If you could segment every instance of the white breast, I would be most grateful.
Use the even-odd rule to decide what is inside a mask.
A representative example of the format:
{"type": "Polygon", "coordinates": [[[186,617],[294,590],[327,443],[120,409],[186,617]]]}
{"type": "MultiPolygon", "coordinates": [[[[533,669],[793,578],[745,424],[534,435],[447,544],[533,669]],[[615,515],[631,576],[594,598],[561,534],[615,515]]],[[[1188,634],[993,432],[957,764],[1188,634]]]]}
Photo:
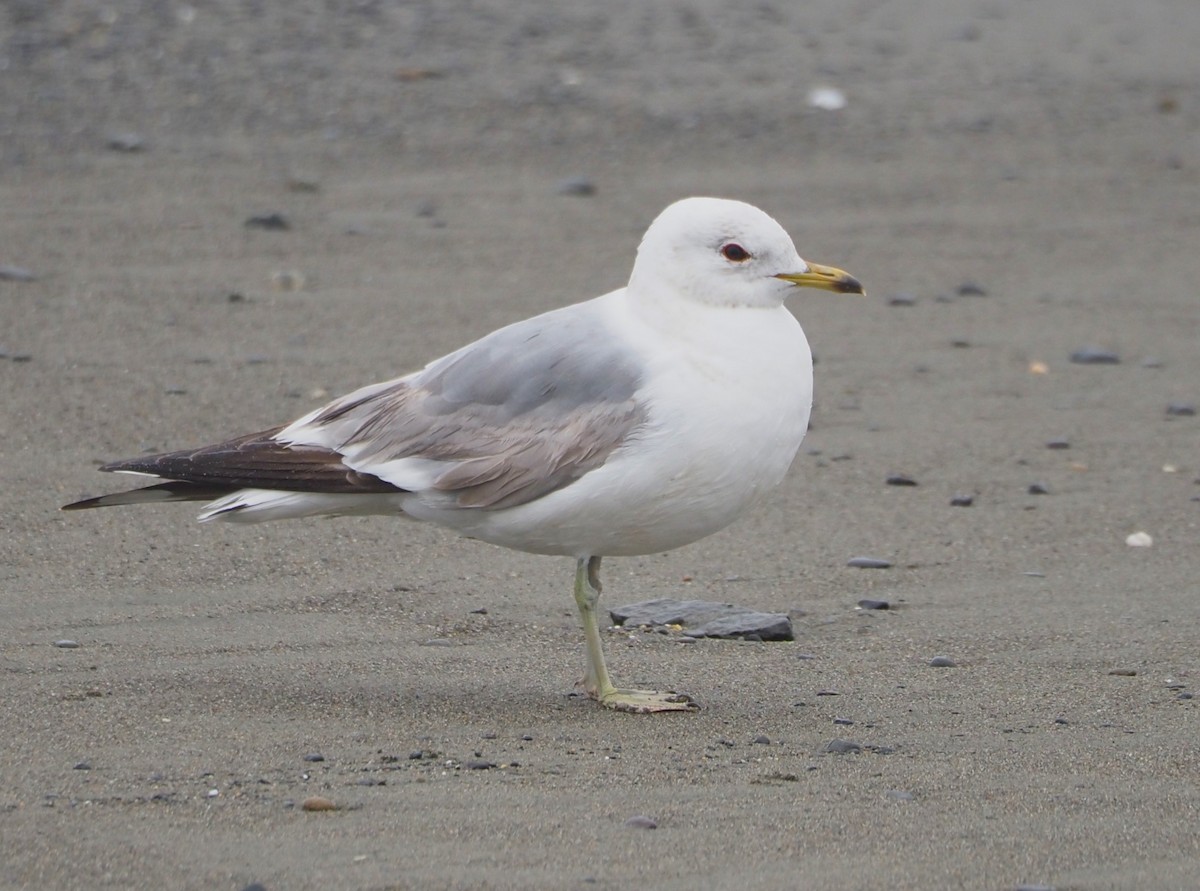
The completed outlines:
{"type": "Polygon", "coordinates": [[[802,329],[785,308],[692,307],[666,330],[648,332],[643,352],[649,369],[638,397],[649,409],[649,421],[636,438],[615,452],[604,465],[569,486],[532,503],[504,511],[425,517],[451,525],[468,535],[515,549],[551,554],[619,556],[660,552],[698,540],[726,526],[783,478],[807,430],[812,394],[811,353],[802,329]]]}

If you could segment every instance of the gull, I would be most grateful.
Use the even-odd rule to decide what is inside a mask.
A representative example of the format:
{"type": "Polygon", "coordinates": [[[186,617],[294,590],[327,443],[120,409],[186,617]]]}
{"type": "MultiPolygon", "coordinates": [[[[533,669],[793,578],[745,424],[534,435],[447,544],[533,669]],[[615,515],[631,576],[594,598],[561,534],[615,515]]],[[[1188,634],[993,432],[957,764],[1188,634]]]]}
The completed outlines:
{"type": "Polygon", "coordinates": [[[783,302],[798,286],[861,295],[864,287],[846,271],[803,261],[786,231],[764,211],[740,201],[693,196],[670,205],[654,220],[643,237],[626,287],[498,329],[406,376],[360,388],[290,423],[204,447],[115,461],[100,470],[156,477],[159,484],[71,503],[64,510],[174,501],[208,501],[198,519],[250,523],[301,517],[386,514],[439,524],[474,539],[529,553],[572,557],[576,562],[574,593],[586,641],[585,692],[607,708],[639,713],[698,709],[687,693],[618,688],[608,676],[597,619],[601,558],[660,553],[699,540],[727,526],[783,480],[807,430],[812,398],[812,358],[804,332],[783,302]]]}

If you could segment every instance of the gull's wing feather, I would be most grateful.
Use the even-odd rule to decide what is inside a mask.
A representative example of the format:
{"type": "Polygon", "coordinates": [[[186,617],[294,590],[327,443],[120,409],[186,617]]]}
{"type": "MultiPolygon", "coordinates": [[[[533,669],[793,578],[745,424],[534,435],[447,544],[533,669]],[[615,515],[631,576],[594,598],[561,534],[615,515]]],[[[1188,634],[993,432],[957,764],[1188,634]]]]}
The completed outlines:
{"type": "Polygon", "coordinates": [[[620,349],[593,305],[584,304],[505,327],[407,377],[367,387],[334,402],[279,432],[276,438],[289,444],[321,447],[337,452],[346,466],[405,490],[452,495],[456,507],[498,509],[526,503],[564,486],[598,466],[645,421],[645,410],[636,397],[641,382],[636,357],[620,349]]]}

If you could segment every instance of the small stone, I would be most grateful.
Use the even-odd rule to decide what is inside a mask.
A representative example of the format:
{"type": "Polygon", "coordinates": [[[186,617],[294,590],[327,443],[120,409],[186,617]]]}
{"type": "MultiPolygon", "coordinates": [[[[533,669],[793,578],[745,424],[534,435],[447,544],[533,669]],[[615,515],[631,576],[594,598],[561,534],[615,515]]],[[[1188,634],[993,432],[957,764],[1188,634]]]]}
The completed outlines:
{"type": "Polygon", "coordinates": [[[301,803],[302,810],[312,812],[329,811],[338,810],[337,805],[331,800],[325,797],[314,795],[305,798],[301,803]]]}
{"type": "Polygon", "coordinates": [[[1120,364],[1119,355],[1113,351],[1095,347],[1083,347],[1070,354],[1070,361],[1075,364],[1120,364]]]}
{"type": "Polygon", "coordinates": [[[914,487],[919,484],[912,478],[906,475],[900,474],[895,474],[886,477],[886,484],[893,486],[905,486],[914,487]]]}
{"type": "Polygon", "coordinates": [[[822,750],[823,753],[836,754],[840,755],[858,753],[862,751],[862,746],[852,741],[840,739],[833,739],[826,743],[822,750]]]}
{"type": "Polygon", "coordinates": [[[106,147],[113,151],[128,153],[135,153],[145,150],[145,144],[141,135],[135,132],[111,133],[106,140],[106,147]]]}
{"type": "Polygon", "coordinates": [[[959,338],[951,341],[951,346],[958,349],[966,349],[971,347],[970,341],[965,339],[959,338]]]}
{"type": "Polygon", "coordinates": [[[1167,404],[1166,413],[1169,416],[1195,416],[1196,412],[1195,405],[1188,403],[1180,403],[1175,402],[1167,404]]]}
{"type": "Polygon", "coordinates": [[[959,507],[971,507],[974,502],[974,495],[954,495],[949,502],[950,506],[959,507]]]}
{"type": "Polygon", "coordinates": [[[1116,668],[1109,671],[1108,675],[1112,676],[1127,677],[1133,677],[1137,675],[1137,671],[1135,669],[1123,668],[1116,668]]]}
{"type": "Polygon", "coordinates": [[[84,760],[78,762],[74,764],[72,769],[76,770],[87,771],[91,770],[92,768],[90,761],[84,760]]]}
{"type": "Polygon", "coordinates": [[[291,229],[291,225],[282,214],[275,212],[252,216],[247,219],[244,224],[246,228],[256,228],[271,231],[287,231],[291,229]]]}
{"type": "Polygon", "coordinates": [[[857,603],[858,607],[864,610],[889,610],[890,606],[889,602],[885,600],[871,599],[860,599],[857,603]]]}
{"type": "Polygon", "coordinates": [[[931,658],[928,664],[931,667],[940,668],[957,667],[956,662],[949,657],[943,655],[939,655],[931,658]]]}
{"type": "Polygon", "coordinates": [[[591,180],[583,176],[573,176],[559,181],[555,188],[556,194],[580,197],[592,197],[596,192],[596,186],[591,180]]]}
{"type": "Polygon", "coordinates": [[[959,296],[987,296],[987,291],[980,285],[972,281],[968,281],[961,284],[957,287],[956,291],[959,296]]]}
{"type": "Polygon", "coordinates": [[[273,289],[282,293],[292,293],[303,290],[306,284],[306,278],[303,272],[293,269],[291,270],[275,270],[270,275],[270,281],[273,289]]]}
{"type": "Polygon", "coordinates": [[[1194,693],[1185,691],[1177,694],[1176,697],[1177,700],[1192,700],[1194,697],[1194,693]]]}
{"type": "Polygon", "coordinates": [[[37,276],[30,270],[19,266],[4,264],[0,266],[0,280],[19,282],[31,282],[36,280],[37,276]]]}
{"type": "Polygon", "coordinates": [[[306,762],[324,762],[325,758],[322,754],[314,752],[303,755],[303,760],[306,762]]]}
{"type": "Polygon", "coordinates": [[[1137,531],[1126,537],[1125,544],[1130,547],[1137,547],[1146,548],[1153,546],[1153,540],[1150,534],[1143,531],[1137,531]]]}
{"type": "Polygon", "coordinates": [[[59,648],[70,649],[79,648],[80,644],[74,640],[68,639],[63,639],[55,642],[54,645],[59,648]]]}
{"type": "Polygon", "coordinates": [[[1054,723],[1057,725],[1065,725],[1069,724],[1069,720],[1062,716],[1054,718],[1054,723]]]}
{"type": "Polygon", "coordinates": [[[844,718],[833,718],[833,725],[844,726],[851,726],[855,723],[852,719],[844,718]]]}
{"type": "Polygon", "coordinates": [[[1070,449],[1071,446],[1069,441],[1065,438],[1051,439],[1045,443],[1045,448],[1053,450],[1065,450],[1070,449]]]}
{"type": "Polygon", "coordinates": [[[653,830],[658,828],[658,822],[651,817],[644,815],[634,815],[624,821],[625,826],[631,828],[647,830],[653,830]]]}
{"type": "Polygon", "coordinates": [[[468,759],[463,763],[463,767],[468,770],[487,770],[497,767],[496,763],[483,759],[468,759]]]}
{"type": "Polygon", "coordinates": [[[751,740],[752,744],[765,745],[769,745],[770,741],[769,737],[763,734],[757,735],[751,740]]]}
{"type": "Polygon", "coordinates": [[[866,556],[858,556],[850,559],[847,564],[848,567],[874,569],[884,569],[889,568],[893,565],[892,562],[885,559],[866,556]]]}
{"type": "Polygon", "coordinates": [[[909,293],[896,293],[888,297],[886,301],[887,305],[892,306],[905,307],[914,306],[917,302],[916,296],[909,293]]]}
{"type": "Polygon", "coordinates": [[[1027,492],[1031,495],[1049,495],[1049,490],[1043,483],[1033,483],[1028,486],[1027,492]]]}
{"type": "Polygon", "coordinates": [[[267,891],[267,888],[262,883],[254,882],[241,889],[241,891],[267,891]]]}

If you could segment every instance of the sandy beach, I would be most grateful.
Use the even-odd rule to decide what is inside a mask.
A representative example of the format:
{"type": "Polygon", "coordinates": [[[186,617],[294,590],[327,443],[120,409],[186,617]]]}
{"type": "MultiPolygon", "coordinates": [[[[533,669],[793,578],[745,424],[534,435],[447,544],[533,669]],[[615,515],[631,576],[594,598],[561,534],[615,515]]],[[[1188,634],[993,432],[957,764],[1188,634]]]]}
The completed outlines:
{"type": "Polygon", "coordinates": [[[9,3],[0,19],[0,419],[4,484],[0,561],[0,886],[14,888],[347,889],[1189,889],[1200,883],[1200,631],[1200,249],[1200,101],[1194,81],[1200,7],[1180,2],[949,3],[673,4],[391,4],[87,3],[9,3]],[[784,484],[760,507],[724,532],[673,553],[606,561],[605,605],[668,597],[725,601],[792,616],[795,642],[685,641],[676,633],[606,629],[610,667],[625,682],[687,690],[704,706],[696,715],[611,714],[579,694],[584,655],[567,560],[513,553],[400,519],[360,518],[247,526],[194,523],[194,505],[61,514],[60,504],[122,487],[95,467],[110,459],[207,443],[290,420],[360,385],[402,374],[501,325],[623,286],[644,227],[673,199],[709,193],[756,203],[787,227],[804,257],[850,270],[868,286],[867,298],[802,291],[790,303],[816,354],[813,426],[784,484]],[[811,89],[841,90],[844,108],[813,108],[811,89]],[[847,566],[858,555],[890,561],[886,570],[847,566]],[[245,225],[277,213],[287,228],[245,225]],[[1116,362],[1071,361],[1081,349],[1116,362]],[[335,809],[303,810],[314,795],[335,809]]]}

